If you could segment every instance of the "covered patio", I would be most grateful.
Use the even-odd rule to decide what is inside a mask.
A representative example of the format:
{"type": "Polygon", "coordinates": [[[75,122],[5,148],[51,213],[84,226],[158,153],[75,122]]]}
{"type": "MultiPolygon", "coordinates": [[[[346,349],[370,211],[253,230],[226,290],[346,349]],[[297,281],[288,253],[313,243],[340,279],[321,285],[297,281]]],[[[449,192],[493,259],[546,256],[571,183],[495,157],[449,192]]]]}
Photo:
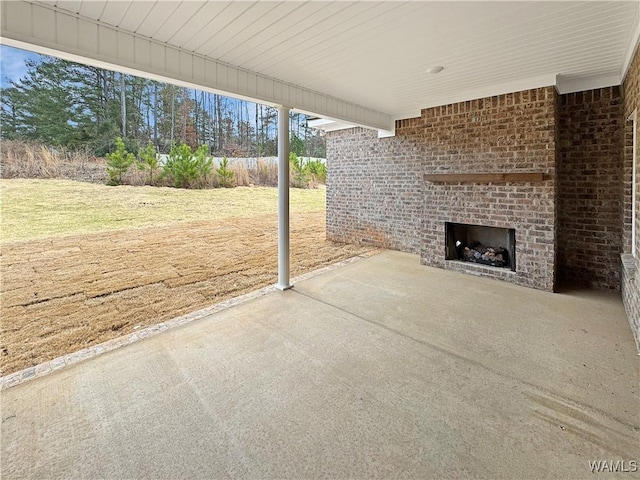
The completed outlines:
{"type": "Polygon", "coordinates": [[[589,461],[632,460],[637,453],[639,415],[637,397],[638,364],[634,341],[618,294],[603,292],[569,292],[554,294],[420,265],[415,254],[386,251],[301,281],[291,290],[277,291],[94,359],[2,392],[2,478],[317,478],[385,478],[584,478],[591,473],[589,461]]]}
{"type": "Polygon", "coordinates": [[[637,163],[640,98],[640,8],[637,2],[216,2],[29,1],[1,2],[2,43],[93,65],[269,104],[279,109],[279,290],[116,350],[2,391],[2,476],[8,478],[311,478],[460,478],[585,478],[592,472],[590,462],[613,461],[620,472],[637,469],[640,419],[636,338],[640,338],[640,233],[640,168],[637,163]],[[289,278],[288,116],[291,109],[319,117],[317,125],[328,132],[327,232],[330,239],[393,249],[297,282],[289,278]],[[465,264],[444,254],[458,243],[445,237],[448,223],[513,230],[513,270],[465,264]],[[593,290],[573,289],[581,279],[593,290]]]}

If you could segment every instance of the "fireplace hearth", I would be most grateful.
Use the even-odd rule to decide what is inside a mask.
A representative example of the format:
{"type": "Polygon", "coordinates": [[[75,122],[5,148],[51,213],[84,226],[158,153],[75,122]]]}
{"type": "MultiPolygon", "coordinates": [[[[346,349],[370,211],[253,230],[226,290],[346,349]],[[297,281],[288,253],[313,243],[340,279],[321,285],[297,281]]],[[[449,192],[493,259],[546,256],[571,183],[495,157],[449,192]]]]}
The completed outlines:
{"type": "Polygon", "coordinates": [[[444,259],[482,264],[498,268],[507,268],[516,272],[515,253],[515,229],[493,227],[489,226],[464,224],[445,222],[445,237],[446,245],[444,259]]]}

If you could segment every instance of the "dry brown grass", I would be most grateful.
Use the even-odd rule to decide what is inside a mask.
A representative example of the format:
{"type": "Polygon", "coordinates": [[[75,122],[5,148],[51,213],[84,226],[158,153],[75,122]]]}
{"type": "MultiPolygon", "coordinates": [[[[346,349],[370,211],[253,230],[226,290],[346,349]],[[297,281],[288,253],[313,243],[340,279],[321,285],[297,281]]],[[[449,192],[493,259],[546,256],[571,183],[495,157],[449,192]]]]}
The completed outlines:
{"type": "Polygon", "coordinates": [[[252,184],[250,179],[250,175],[248,169],[244,165],[240,164],[235,164],[235,163],[230,166],[230,169],[234,172],[235,186],[248,186],[252,184]]]}
{"type": "MultiPolygon", "coordinates": [[[[102,183],[106,182],[106,163],[104,159],[98,158],[83,150],[68,150],[61,148],[53,148],[37,143],[15,140],[3,140],[0,144],[0,178],[36,178],[45,179],[56,178],[71,179],[89,182],[102,183]]],[[[130,179],[137,182],[137,176],[135,171],[130,179]]]]}
{"type": "Polygon", "coordinates": [[[277,164],[269,162],[266,162],[262,159],[258,159],[256,163],[256,168],[251,171],[251,182],[255,184],[269,186],[277,186],[278,173],[277,164]]]}
{"type": "MultiPolygon", "coordinates": [[[[245,218],[232,218],[215,221],[196,221],[159,227],[143,228],[6,243],[2,247],[0,270],[1,276],[0,368],[3,375],[130,333],[142,326],[148,326],[276,282],[277,273],[277,216],[272,214],[245,218]]],[[[368,251],[366,247],[332,243],[325,239],[325,212],[305,212],[291,215],[291,274],[297,275],[368,251]]]]}
{"type": "Polygon", "coordinates": [[[0,144],[0,170],[2,178],[55,178],[60,176],[62,159],[60,154],[57,150],[50,149],[42,145],[13,140],[3,140],[0,144]]]}

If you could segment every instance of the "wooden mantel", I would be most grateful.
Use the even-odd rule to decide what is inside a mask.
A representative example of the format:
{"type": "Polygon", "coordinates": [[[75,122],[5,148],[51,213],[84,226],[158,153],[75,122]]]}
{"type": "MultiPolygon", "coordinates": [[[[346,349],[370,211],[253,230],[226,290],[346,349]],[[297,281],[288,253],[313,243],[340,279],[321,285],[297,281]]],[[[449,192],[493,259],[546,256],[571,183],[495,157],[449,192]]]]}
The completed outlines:
{"type": "Polygon", "coordinates": [[[526,173],[474,173],[452,174],[448,173],[436,174],[424,174],[424,180],[428,182],[439,183],[479,183],[502,182],[542,182],[544,179],[544,173],[534,172],[526,173]]]}

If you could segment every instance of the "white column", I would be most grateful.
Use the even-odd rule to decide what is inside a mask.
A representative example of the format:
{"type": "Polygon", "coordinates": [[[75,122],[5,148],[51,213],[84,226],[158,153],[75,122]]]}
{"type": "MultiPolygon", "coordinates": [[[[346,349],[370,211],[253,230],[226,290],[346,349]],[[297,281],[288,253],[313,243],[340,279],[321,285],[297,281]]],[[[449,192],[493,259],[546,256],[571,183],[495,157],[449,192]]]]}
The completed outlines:
{"type": "Polygon", "coordinates": [[[289,108],[282,106],[278,108],[278,282],[276,287],[281,290],[285,290],[291,288],[290,279],[290,247],[289,238],[290,234],[289,221],[289,108]]]}

